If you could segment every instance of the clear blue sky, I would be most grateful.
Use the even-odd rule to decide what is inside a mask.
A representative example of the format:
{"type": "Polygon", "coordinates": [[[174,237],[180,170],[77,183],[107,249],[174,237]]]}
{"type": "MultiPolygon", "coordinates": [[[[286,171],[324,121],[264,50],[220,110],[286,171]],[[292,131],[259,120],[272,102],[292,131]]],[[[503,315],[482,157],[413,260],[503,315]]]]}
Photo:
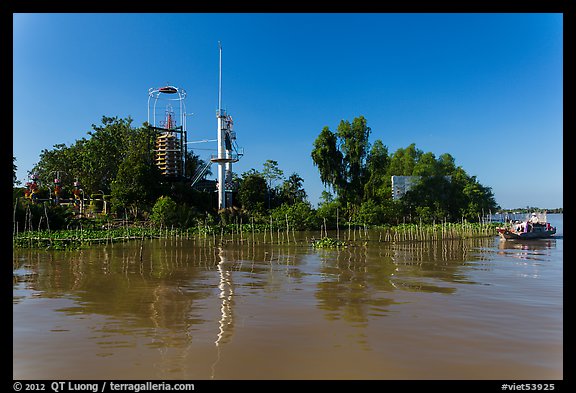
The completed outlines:
{"type": "MultiPolygon", "coordinates": [[[[135,127],[147,120],[148,89],[170,84],[187,90],[186,110],[193,115],[187,119],[188,140],[215,139],[218,101],[218,40],[223,45],[223,107],[234,117],[239,144],[246,154],[233,168],[239,174],[252,168],[260,170],[267,159],[275,159],[286,175],[296,172],[302,177],[311,202],[316,205],[323,188],[310,156],[313,142],[325,125],[335,131],[339,122],[363,115],[372,129],[371,142],[380,138],[392,153],[414,142],[419,149],[437,156],[448,152],[465,171],[493,190],[497,203],[504,208],[532,206],[550,208],[563,207],[563,14],[542,13],[466,14],[255,13],[251,14],[13,14],[13,150],[18,168],[18,179],[23,181],[43,150],[61,142],[68,145],[85,136],[104,116],[133,117],[135,127]]],[[[196,153],[206,160],[211,151],[197,149],[196,153]]],[[[215,148],[215,142],[201,145],[202,149],[215,148]]]]}

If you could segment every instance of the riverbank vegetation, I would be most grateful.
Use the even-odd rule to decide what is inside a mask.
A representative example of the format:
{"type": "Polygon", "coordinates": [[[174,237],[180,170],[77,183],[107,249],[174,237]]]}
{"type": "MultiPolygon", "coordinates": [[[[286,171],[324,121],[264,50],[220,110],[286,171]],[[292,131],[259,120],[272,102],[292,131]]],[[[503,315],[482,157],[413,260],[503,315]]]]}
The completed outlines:
{"type": "MultiPolygon", "coordinates": [[[[309,202],[302,177],[294,171],[287,176],[277,161],[269,159],[263,163],[261,170],[251,169],[233,178],[232,207],[218,211],[213,182],[206,179],[212,172],[206,171],[202,177],[203,185],[192,184],[193,175],[208,164],[190,150],[186,154],[184,177],[177,179],[165,179],[154,163],[154,131],[145,124],[141,127],[132,127],[132,118],[102,117],[102,125],[93,125],[88,135],[69,146],[58,144],[41,152],[39,161],[28,173],[36,175],[40,186],[35,201],[24,197],[26,190],[14,177],[13,231],[16,245],[35,244],[44,247],[52,246],[61,239],[70,239],[69,245],[159,236],[176,231],[180,236],[266,233],[270,242],[274,238],[294,239],[293,231],[319,231],[322,240],[329,230],[350,235],[372,228],[380,228],[381,241],[439,239],[449,235],[449,231],[461,226],[459,236],[468,236],[468,225],[478,224],[484,227],[474,235],[493,235],[483,218],[499,209],[491,190],[466,173],[448,152],[437,157],[433,153],[422,151],[412,144],[391,154],[381,139],[369,143],[371,131],[364,116],[348,121],[342,120],[334,132],[328,127],[323,128],[311,145],[311,157],[326,188],[318,205],[314,206],[309,202]],[[415,176],[417,180],[401,197],[393,198],[391,176],[415,176]],[[80,185],[84,204],[73,203],[73,182],[80,185]],[[52,183],[56,173],[61,183],[60,201],[56,204],[52,183]]],[[[352,240],[338,237],[335,242],[352,240]]]]}
{"type": "Polygon", "coordinates": [[[280,221],[270,216],[269,224],[256,224],[252,219],[250,223],[235,222],[230,224],[199,222],[194,226],[184,229],[172,226],[154,225],[149,222],[131,222],[120,220],[87,219],[74,221],[66,229],[50,230],[48,219],[43,226],[41,221],[39,228],[19,231],[16,226],[13,235],[13,246],[17,248],[26,248],[64,250],[73,250],[98,244],[109,244],[128,241],[143,241],[147,239],[164,239],[174,241],[192,240],[216,246],[226,244],[249,245],[263,244],[311,246],[315,248],[342,248],[364,246],[374,242],[381,243],[440,241],[495,236],[497,223],[488,222],[474,223],[463,222],[457,223],[448,222],[429,224],[403,224],[392,226],[347,225],[340,229],[329,231],[323,226],[316,230],[297,231],[295,226],[291,226],[290,220],[280,221]]]}

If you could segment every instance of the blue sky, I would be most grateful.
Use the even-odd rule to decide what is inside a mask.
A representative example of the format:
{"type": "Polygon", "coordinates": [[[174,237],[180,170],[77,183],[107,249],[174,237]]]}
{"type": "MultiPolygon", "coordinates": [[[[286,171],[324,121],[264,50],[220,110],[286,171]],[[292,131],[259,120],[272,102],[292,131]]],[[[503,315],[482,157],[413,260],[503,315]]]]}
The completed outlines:
{"type": "MultiPolygon", "coordinates": [[[[233,116],[239,144],[246,154],[233,168],[239,174],[253,168],[260,170],[267,159],[276,160],[286,176],[296,171],[302,177],[311,202],[316,205],[323,188],[310,156],[313,142],[325,125],[336,131],[339,122],[363,115],[372,129],[371,140],[381,139],[391,153],[412,143],[425,152],[451,154],[459,166],[485,186],[491,187],[498,204],[505,208],[532,206],[548,208],[563,207],[563,14],[544,13],[382,14],[343,13],[123,14],[24,13],[13,15],[13,148],[20,180],[24,181],[42,150],[59,143],[70,145],[87,134],[104,116],[133,117],[135,127],[147,120],[148,90],[170,84],[186,90],[188,140],[214,139],[216,135],[216,111],[218,104],[218,40],[223,45],[223,107],[233,116]]],[[[197,149],[196,153],[206,160],[213,151],[197,149]]],[[[216,148],[215,142],[189,147],[216,148]]]]}

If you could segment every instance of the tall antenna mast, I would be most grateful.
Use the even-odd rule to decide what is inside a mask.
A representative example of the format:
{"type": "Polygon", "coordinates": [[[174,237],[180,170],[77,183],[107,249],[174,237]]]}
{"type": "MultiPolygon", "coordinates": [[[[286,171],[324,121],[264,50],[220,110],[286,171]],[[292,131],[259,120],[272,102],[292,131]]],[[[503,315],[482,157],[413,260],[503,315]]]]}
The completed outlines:
{"type": "Polygon", "coordinates": [[[238,161],[239,155],[232,152],[234,148],[232,143],[236,140],[236,135],[232,128],[233,124],[232,117],[226,114],[226,110],[222,109],[222,46],[220,41],[218,41],[219,53],[219,77],[218,100],[217,120],[218,124],[217,129],[218,155],[211,157],[211,163],[218,163],[218,209],[220,210],[232,205],[232,163],[238,161]]]}
{"type": "Polygon", "coordinates": [[[219,85],[218,102],[218,106],[219,114],[222,108],[222,59],[222,46],[220,41],[218,41],[219,55],[219,85]]]}

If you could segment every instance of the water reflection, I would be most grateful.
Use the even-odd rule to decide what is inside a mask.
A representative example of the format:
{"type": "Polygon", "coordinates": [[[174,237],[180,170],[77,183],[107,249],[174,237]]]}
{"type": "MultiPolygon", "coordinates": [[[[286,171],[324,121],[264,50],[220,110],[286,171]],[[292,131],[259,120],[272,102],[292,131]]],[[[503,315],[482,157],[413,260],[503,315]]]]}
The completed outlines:
{"type": "MultiPolygon", "coordinates": [[[[278,352],[287,359],[296,359],[311,346],[316,346],[316,360],[329,363],[336,360],[350,368],[360,367],[346,357],[364,359],[364,364],[374,364],[372,356],[395,357],[387,349],[392,342],[406,340],[409,335],[401,329],[414,329],[412,315],[422,316],[428,302],[441,310],[442,318],[433,320],[433,327],[440,335],[452,326],[443,325],[443,319],[460,321],[460,314],[436,303],[441,295],[440,304],[450,303],[462,311],[469,306],[458,303],[460,293],[472,293],[490,278],[506,269],[514,269],[515,275],[527,273],[515,266],[495,265],[494,257],[538,258],[557,246],[554,239],[523,244],[511,242],[501,243],[495,238],[442,241],[389,243],[369,239],[357,247],[317,250],[293,237],[290,244],[266,244],[255,242],[218,242],[214,238],[159,240],[110,245],[72,252],[15,250],[13,262],[14,345],[15,361],[20,366],[31,364],[29,370],[57,370],[58,362],[46,361],[54,351],[72,340],[79,346],[77,350],[70,349],[65,376],[55,374],[50,377],[99,377],[98,367],[133,367],[135,373],[122,378],[222,378],[253,375],[259,371],[243,360],[248,354],[261,368],[274,365],[266,358],[278,352]],[[244,374],[235,374],[235,370],[243,370],[244,374]]],[[[467,327],[475,322],[473,314],[465,314],[467,327]]],[[[475,307],[481,308],[483,303],[473,296],[475,307]]],[[[272,368],[266,375],[284,375],[272,368]]],[[[413,351],[416,357],[421,347],[413,351]]]]}
{"type": "Polygon", "coordinates": [[[226,269],[225,265],[226,261],[224,250],[220,247],[218,247],[219,253],[220,261],[217,267],[219,272],[220,280],[218,287],[220,291],[219,297],[222,301],[220,309],[221,313],[221,317],[219,323],[219,331],[215,343],[217,347],[229,341],[232,335],[233,329],[233,317],[234,291],[232,281],[232,276],[230,271],[226,269]]]}
{"type": "Polygon", "coordinates": [[[225,253],[222,247],[218,247],[218,254],[220,261],[217,266],[220,280],[217,288],[220,290],[219,297],[221,300],[221,304],[220,308],[221,316],[219,322],[219,330],[215,344],[217,348],[217,356],[216,360],[212,365],[211,379],[214,379],[217,365],[220,360],[221,354],[221,345],[229,342],[232,336],[234,327],[233,323],[234,321],[233,307],[234,303],[234,290],[232,280],[232,275],[230,271],[226,269],[226,261],[225,253]]]}
{"type": "Polygon", "coordinates": [[[393,258],[396,268],[395,276],[393,282],[396,288],[406,290],[450,294],[456,291],[457,284],[478,284],[470,277],[469,265],[474,264],[476,269],[481,268],[481,261],[488,259],[482,250],[495,242],[493,238],[478,238],[474,239],[466,239],[426,242],[399,243],[393,246],[394,253],[393,258]]]}
{"type": "Polygon", "coordinates": [[[545,250],[557,247],[556,246],[557,239],[535,239],[531,240],[500,240],[498,243],[498,248],[501,250],[530,250],[534,251],[539,250],[545,250]]]}
{"type": "Polygon", "coordinates": [[[389,257],[376,260],[369,257],[366,247],[353,247],[336,251],[319,251],[321,263],[320,268],[321,280],[316,284],[317,288],[315,296],[318,300],[318,308],[326,311],[325,316],[328,320],[334,320],[343,319],[359,327],[365,327],[370,315],[379,316],[384,316],[389,313],[389,306],[395,303],[393,299],[384,295],[393,289],[390,279],[394,271],[394,265],[389,257]]]}
{"type": "MultiPolygon", "coordinates": [[[[76,301],[74,306],[58,309],[65,314],[92,313],[115,316],[136,315],[132,324],[160,329],[193,329],[193,325],[208,323],[196,305],[212,296],[214,284],[212,271],[217,272],[221,317],[216,345],[226,343],[232,336],[235,287],[239,286],[241,293],[253,294],[263,291],[270,293],[281,292],[286,285],[303,285],[312,281],[317,289],[315,295],[318,307],[326,312],[327,319],[343,319],[356,323],[366,322],[369,315],[386,315],[394,301],[385,294],[397,289],[451,294],[456,290],[453,284],[474,283],[467,274],[466,265],[484,258],[482,251],[495,241],[491,238],[438,242],[375,243],[370,247],[353,247],[337,250],[311,250],[303,247],[251,245],[246,246],[232,245],[215,247],[211,244],[147,242],[141,252],[140,245],[116,245],[74,252],[58,253],[31,251],[18,251],[14,260],[14,304],[25,298],[18,290],[25,289],[44,297],[72,296],[76,301]],[[315,257],[319,259],[319,266],[309,265],[315,257]]],[[[532,251],[551,247],[553,240],[537,243],[523,244],[499,243],[500,250],[518,247],[532,251]]],[[[170,346],[166,341],[160,344],[170,346]]]]}

